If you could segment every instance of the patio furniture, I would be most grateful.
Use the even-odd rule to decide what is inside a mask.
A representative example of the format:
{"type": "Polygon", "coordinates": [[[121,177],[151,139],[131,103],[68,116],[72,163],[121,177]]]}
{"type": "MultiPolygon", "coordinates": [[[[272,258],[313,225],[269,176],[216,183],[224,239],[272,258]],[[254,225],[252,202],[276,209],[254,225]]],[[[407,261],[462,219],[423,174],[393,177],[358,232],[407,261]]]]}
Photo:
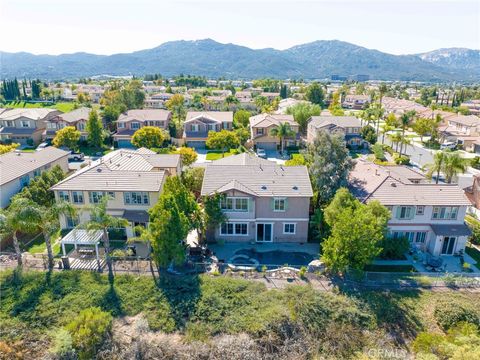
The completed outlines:
{"type": "Polygon", "coordinates": [[[442,267],[443,263],[443,259],[439,257],[435,257],[431,256],[427,258],[427,265],[431,266],[434,270],[436,270],[442,267]]]}

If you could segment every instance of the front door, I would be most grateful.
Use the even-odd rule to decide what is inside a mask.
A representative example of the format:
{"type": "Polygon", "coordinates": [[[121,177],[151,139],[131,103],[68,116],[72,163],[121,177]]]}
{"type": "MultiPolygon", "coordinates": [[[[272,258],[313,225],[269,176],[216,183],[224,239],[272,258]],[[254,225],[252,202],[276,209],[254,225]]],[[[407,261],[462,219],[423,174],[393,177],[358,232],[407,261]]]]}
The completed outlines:
{"type": "Polygon", "coordinates": [[[256,240],[258,242],[272,242],[273,238],[273,225],[270,223],[257,223],[256,240]]]}
{"type": "Polygon", "coordinates": [[[441,254],[444,255],[452,255],[454,251],[455,245],[456,237],[451,237],[445,236],[443,240],[443,242],[441,254]]]}

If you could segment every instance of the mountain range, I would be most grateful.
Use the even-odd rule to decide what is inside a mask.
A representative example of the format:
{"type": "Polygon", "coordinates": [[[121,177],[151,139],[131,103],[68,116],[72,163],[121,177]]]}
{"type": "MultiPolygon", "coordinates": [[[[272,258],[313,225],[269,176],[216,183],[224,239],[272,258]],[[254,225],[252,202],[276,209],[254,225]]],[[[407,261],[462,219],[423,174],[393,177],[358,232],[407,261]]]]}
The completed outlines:
{"type": "Polygon", "coordinates": [[[172,41],[151,49],[110,55],[98,55],[80,52],[71,54],[53,55],[36,55],[24,52],[14,53],[0,52],[0,78],[39,78],[47,80],[73,79],[105,74],[112,75],[139,75],[159,73],[165,76],[184,74],[200,75],[212,78],[249,79],[268,77],[285,79],[289,78],[320,79],[327,78],[334,74],[350,77],[358,75],[368,75],[370,79],[414,81],[437,81],[441,82],[460,81],[480,81],[480,51],[460,48],[442,49],[420,54],[404,55],[394,55],[336,40],[322,40],[292,47],[285,50],[267,49],[254,49],[233,44],[223,44],[210,39],[190,41],[172,41]]]}

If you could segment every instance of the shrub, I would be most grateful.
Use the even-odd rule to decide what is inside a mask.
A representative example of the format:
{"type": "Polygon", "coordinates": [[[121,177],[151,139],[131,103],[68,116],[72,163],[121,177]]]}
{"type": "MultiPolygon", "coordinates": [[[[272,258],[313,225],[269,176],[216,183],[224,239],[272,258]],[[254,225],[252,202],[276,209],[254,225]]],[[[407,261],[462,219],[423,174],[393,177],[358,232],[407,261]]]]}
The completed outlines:
{"type": "Polygon", "coordinates": [[[399,156],[400,155],[395,155],[394,158],[395,163],[398,165],[408,165],[410,162],[410,158],[407,156],[403,155],[399,156]]]}
{"type": "Polygon", "coordinates": [[[394,154],[394,150],[388,145],[383,145],[383,149],[391,155],[393,156],[394,154]]]}
{"type": "Polygon", "coordinates": [[[307,272],[307,267],[303,266],[302,266],[299,271],[299,273],[298,273],[301,278],[304,278],[307,272]]]}
{"type": "Polygon", "coordinates": [[[381,144],[376,144],[372,146],[372,150],[374,154],[376,159],[381,161],[385,161],[386,160],[384,152],[384,150],[381,144]]]}
{"type": "Polygon", "coordinates": [[[438,324],[445,330],[449,329],[461,322],[467,322],[480,326],[480,311],[477,310],[470,304],[457,298],[451,298],[453,299],[438,301],[435,306],[434,317],[438,324]]]}
{"type": "Polygon", "coordinates": [[[72,337],[70,333],[65,329],[61,328],[61,329],[57,330],[53,338],[53,345],[50,351],[54,354],[60,357],[64,357],[74,352],[73,345],[72,337]]]}
{"type": "Polygon", "coordinates": [[[108,313],[103,311],[97,307],[92,307],[81,311],[75,319],[66,326],[66,330],[70,333],[74,349],[77,351],[80,359],[92,359],[97,350],[103,343],[112,326],[112,316],[108,313]]]}
{"type": "Polygon", "coordinates": [[[382,251],[380,255],[381,259],[389,259],[393,260],[398,259],[402,259],[404,253],[408,251],[409,247],[409,243],[408,239],[404,238],[405,237],[394,239],[391,237],[387,237],[381,242],[382,251]]]}

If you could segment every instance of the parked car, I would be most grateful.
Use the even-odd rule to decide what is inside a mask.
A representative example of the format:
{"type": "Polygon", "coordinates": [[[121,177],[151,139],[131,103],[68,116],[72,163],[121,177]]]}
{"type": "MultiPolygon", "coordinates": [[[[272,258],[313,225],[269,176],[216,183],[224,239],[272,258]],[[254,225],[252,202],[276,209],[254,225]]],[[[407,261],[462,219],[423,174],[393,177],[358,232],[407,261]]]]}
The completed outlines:
{"type": "Polygon", "coordinates": [[[440,145],[440,149],[443,150],[448,149],[455,150],[455,149],[457,145],[455,142],[446,142],[440,145]]]}
{"type": "Polygon", "coordinates": [[[44,149],[49,146],[51,145],[47,142],[43,142],[37,146],[36,150],[39,151],[44,149]]]}
{"type": "Polygon", "coordinates": [[[256,153],[258,157],[266,159],[267,157],[266,153],[264,149],[258,148],[256,153]]]}
{"type": "Polygon", "coordinates": [[[84,154],[82,153],[77,153],[73,151],[72,150],[68,156],[68,160],[71,161],[83,161],[84,159],[84,154]]]}

